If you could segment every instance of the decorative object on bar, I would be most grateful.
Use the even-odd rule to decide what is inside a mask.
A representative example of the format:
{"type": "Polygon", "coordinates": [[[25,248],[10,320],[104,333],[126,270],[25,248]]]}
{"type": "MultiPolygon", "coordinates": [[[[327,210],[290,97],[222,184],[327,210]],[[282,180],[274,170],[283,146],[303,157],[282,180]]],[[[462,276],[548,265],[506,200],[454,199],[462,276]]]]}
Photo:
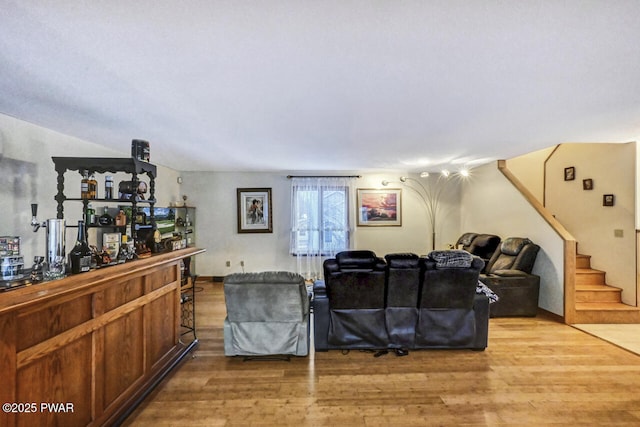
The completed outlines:
{"type": "Polygon", "coordinates": [[[131,146],[131,153],[132,157],[136,158],[136,159],[148,162],[150,161],[150,145],[148,141],[137,139],[133,139],[131,146]]]}
{"type": "Polygon", "coordinates": [[[146,182],[142,181],[121,181],[119,184],[119,199],[122,200],[146,200],[144,195],[147,191],[148,187],[146,182]]]}
{"type": "Polygon", "coordinates": [[[7,280],[19,278],[24,272],[24,261],[22,256],[17,255],[15,256],[0,257],[0,267],[1,273],[0,280],[7,280]]]}
{"type": "Polygon", "coordinates": [[[44,278],[44,267],[45,269],[44,260],[45,258],[42,256],[34,256],[34,263],[31,269],[31,275],[30,277],[33,282],[41,282],[44,278]]]}
{"type": "MultiPolygon", "coordinates": [[[[405,187],[410,189],[418,195],[425,207],[431,228],[432,232],[432,241],[431,250],[435,250],[437,217],[439,211],[441,198],[449,184],[454,181],[454,177],[469,177],[469,172],[465,169],[453,174],[444,168],[434,179],[431,173],[427,172],[422,172],[419,178],[427,178],[423,181],[405,176],[400,176],[400,181],[405,187]]],[[[387,186],[390,182],[386,180],[382,180],[382,185],[387,186]]]]}
{"type": "Polygon", "coordinates": [[[46,261],[45,266],[44,277],[48,280],[52,280],[64,277],[65,273],[66,239],[65,235],[66,223],[64,219],[49,219],[41,223],[37,218],[38,203],[31,203],[32,214],[31,225],[35,233],[43,226],[46,230],[46,246],[45,257],[46,261]]]}

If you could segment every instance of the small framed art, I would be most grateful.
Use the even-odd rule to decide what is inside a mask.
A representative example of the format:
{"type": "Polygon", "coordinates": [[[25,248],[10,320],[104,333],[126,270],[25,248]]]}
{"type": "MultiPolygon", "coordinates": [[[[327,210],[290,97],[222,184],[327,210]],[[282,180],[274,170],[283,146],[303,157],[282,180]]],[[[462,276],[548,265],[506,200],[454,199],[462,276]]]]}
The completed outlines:
{"type": "Polygon", "coordinates": [[[568,167],[564,169],[564,180],[566,181],[570,181],[575,179],[575,167],[571,166],[573,167],[568,167]]]}
{"type": "Polygon", "coordinates": [[[606,194],[604,195],[603,196],[603,206],[605,206],[609,207],[614,206],[615,200],[615,196],[612,194],[606,194]]]}
{"type": "Polygon", "coordinates": [[[583,182],[583,190],[593,190],[593,179],[584,179],[583,182]]]}
{"type": "Polygon", "coordinates": [[[402,189],[357,189],[357,207],[358,211],[357,218],[357,226],[401,226],[401,201],[402,189]]]}
{"type": "Polygon", "coordinates": [[[237,201],[238,233],[273,233],[271,209],[271,188],[237,188],[237,201]]]}

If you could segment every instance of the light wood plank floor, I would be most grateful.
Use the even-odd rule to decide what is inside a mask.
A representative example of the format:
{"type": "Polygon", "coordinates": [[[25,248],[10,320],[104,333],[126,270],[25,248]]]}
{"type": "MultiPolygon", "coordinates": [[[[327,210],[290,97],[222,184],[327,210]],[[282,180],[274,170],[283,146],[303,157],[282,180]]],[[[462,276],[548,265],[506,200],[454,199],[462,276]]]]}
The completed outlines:
{"type": "Polygon", "coordinates": [[[287,362],[243,361],[239,358],[227,358],[223,353],[224,298],[221,283],[198,283],[204,290],[196,295],[200,344],[194,355],[170,374],[125,422],[126,426],[492,426],[547,426],[552,425],[617,426],[640,426],[640,356],[634,354],[574,328],[544,317],[491,319],[489,346],[483,353],[465,350],[413,351],[406,357],[391,355],[375,358],[369,353],[353,351],[344,356],[340,351],[321,352],[287,362]]]}

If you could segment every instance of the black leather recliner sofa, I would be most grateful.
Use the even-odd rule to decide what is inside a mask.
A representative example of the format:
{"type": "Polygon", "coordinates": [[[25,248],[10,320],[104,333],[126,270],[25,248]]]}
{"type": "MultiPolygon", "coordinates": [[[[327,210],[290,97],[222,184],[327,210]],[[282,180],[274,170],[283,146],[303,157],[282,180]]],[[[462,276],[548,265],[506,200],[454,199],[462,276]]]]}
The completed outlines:
{"type": "Polygon", "coordinates": [[[379,349],[386,348],[388,341],[384,315],[385,305],[386,265],[383,259],[376,256],[374,252],[365,250],[339,252],[334,259],[327,259],[323,264],[326,292],[323,296],[320,288],[314,290],[314,319],[317,332],[319,327],[324,331],[318,334],[319,340],[315,347],[361,349],[379,349]],[[323,301],[327,303],[325,307],[321,307],[323,301]]]}
{"type": "Polygon", "coordinates": [[[491,234],[481,234],[470,232],[462,234],[456,243],[456,249],[462,249],[468,251],[468,252],[481,258],[485,263],[485,270],[491,258],[500,244],[501,240],[499,236],[491,234]]]}
{"type": "Polygon", "coordinates": [[[332,349],[378,349],[466,348],[480,350],[486,349],[488,336],[489,300],[485,295],[475,293],[479,274],[484,264],[482,260],[463,251],[441,251],[426,258],[421,258],[414,254],[390,254],[385,257],[386,262],[370,251],[347,251],[337,254],[335,259],[327,259],[324,264],[325,280],[314,283],[314,339],[316,351],[326,351],[332,349]],[[451,262],[451,254],[458,260],[451,262]],[[439,260],[432,257],[441,254],[439,260]]]}
{"type": "Polygon", "coordinates": [[[527,238],[511,237],[504,240],[496,250],[485,270],[485,273],[480,275],[480,280],[500,298],[497,302],[491,305],[491,317],[528,316],[532,317],[537,315],[540,283],[540,277],[532,272],[540,247],[527,238]]]}

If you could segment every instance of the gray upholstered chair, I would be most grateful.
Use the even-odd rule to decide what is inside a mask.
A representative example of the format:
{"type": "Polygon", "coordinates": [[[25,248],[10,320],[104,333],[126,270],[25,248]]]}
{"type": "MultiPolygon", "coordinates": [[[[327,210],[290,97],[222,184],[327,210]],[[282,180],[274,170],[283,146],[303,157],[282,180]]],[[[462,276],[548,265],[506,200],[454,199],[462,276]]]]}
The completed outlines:
{"type": "Polygon", "coordinates": [[[226,356],[266,356],[287,355],[306,356],[309,352],[310,338],[310,325],[309,318],[310,308],[309,297],[303,276],[288,272],[262,272],[258,273],[238,273],[227,276],[224,281],[224,290],[227,314],[224,324],[224,350],[226,356]]]}
{"type": "Polygon", "coordinates": [[[490,317],[526,316],[536,316],[538,308],[540,277],[531,273],[540,247],[526,238],[512,237],[504,240],[493,255],[485,269],[485,273],[480,275],[480,281],[498,295],[499,300],[491,305],[490,317]]]}

